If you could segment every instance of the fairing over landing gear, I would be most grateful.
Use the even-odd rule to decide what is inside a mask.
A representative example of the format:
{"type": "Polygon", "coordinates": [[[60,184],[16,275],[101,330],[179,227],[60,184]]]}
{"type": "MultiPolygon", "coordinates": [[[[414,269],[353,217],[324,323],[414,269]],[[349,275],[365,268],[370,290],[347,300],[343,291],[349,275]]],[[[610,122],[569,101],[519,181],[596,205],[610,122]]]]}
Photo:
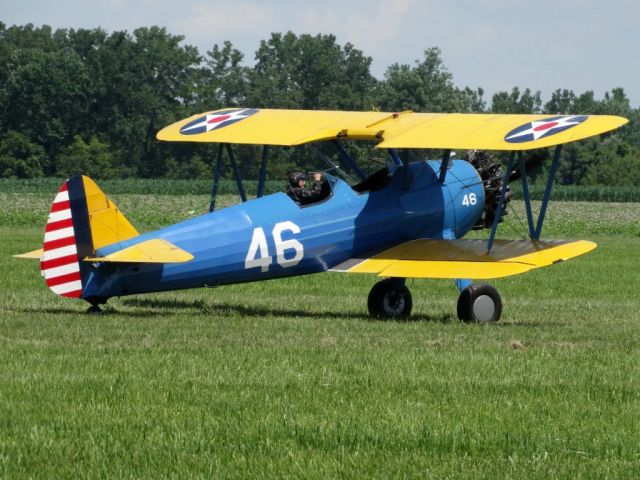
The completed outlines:
{"type": "Polygon", "coordinates": [[[412,299],[411,294],[405,283],[405,278],[389,278],[376,283],[371,290],[368,297],[368,308],[370,313],[373,317],[395,319],[406,318],[410,315],[412,308],[412,299]]]}
{"type": "Polygon", "coordinates": [[[502,309],[502,302],[500,296],[495,288],[486,284],[470,285],[463,289],[458,299],[457,306],[457,312],[459,319],[466,322],[479,323],[488,323],[498,321],[501,315],[502,309]]]}

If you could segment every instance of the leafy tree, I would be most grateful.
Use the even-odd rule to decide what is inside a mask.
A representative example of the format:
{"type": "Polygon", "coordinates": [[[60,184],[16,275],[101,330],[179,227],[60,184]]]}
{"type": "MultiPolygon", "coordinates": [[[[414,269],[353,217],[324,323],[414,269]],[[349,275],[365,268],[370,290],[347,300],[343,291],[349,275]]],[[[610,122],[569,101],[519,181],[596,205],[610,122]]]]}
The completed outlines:
{"type": "Polygon", "coordinates": [[[274,33],[268,41],[261,41],[260,46],[255,56],[256,63],[250,77],[250,91],[248,100],[250,105],[258,105],[263,107],[280,108],[293,108],[297,105],[303,105],[303,93],[296,78],[297,62],[298,58],[295,46],[297,42],[297,38],[293,33],[289,32],[285,35],[274,33]]]}
{"type": "Polygon", "coordinates": [[[448,72],[441,57],[441,50],[435,47],[426,50],[422,61],[416,61],[413,67],[406,64],[401,65],[397,63],[390,66],[385,73],[384,81],[380,83],[377,95],[377,99],[380,110],[387,111],[394,111],[411,110],[421,112],[445,112],[468,111],[480,111],[484,108],[483,93],[482,89],[473,90],[467,87],[463,91],[456,88],[453,82],[452,74],[448,72]]]}
{"type": "Polygon", "coordinates": [[[581,113],[586,114],[596,114],[599,110],[599,105],[595,98],[595,95],[593,91],[587,91],[577,97],[574,103],[574,110],[581,113]]]}
{"type": "Polygon", "coordinates": [[[600,141],[587,143],[587,147],[592,149],[590,153],[591,157],[595,158],[595,167],[587,169],[580,183],[590,185],[608,185],[635,186],[640,185],[640,150],[626,143],[621,142],[615,138],[610,137],[600,141]]]}
{"type": "MultiPolygon", "coordinates": [[[[613,185],[616,177],[613,173],[612,166],[618,168],[624,165],[629,169],[634,163],[634,157],[638,163],[638,144],[628,140],[639,134],[638,126],[631,123],[622,129],[599,137],[588,139],[578,143],[571,143],[564,146],[558,175],[559,183],[564,184],[613,185]]],[[[552,95],[552,99],[545,106],[545,110],[551,114],[563,113],[602,114],[619,115],[634,118],[634,113],[623,90],[619,88],[606,93],[601,101],[596,100],[593,91],[588,91],[578,96],[567,90],[558,90],[552,95]]],[[[617,170],[618,184],[628,184],[626,179],[635,178],[633,174],[629,175],[623,170],[617,170]]]]}
{"type": "Polygon", "coordinates": [[[156,132],[166,125],[187,115],[195,101],[194,80],[200,60],[197,50],[193,47],[180,45],[184,37],[169,35],[164,28],[152,27],[137,29],[132,36],[124,32],[115,32],[103,39],[97,34],[98,50],[91,63],[97,77],[101,78],[96,97],[97,107],[95,113],[96,119],[100,124],[99,130],[118,153],[118,161],[135,166],[138,176],[162,176],[167,150],[159,146],[155,138],[156,132]]]}
{"type": "Polygon", "coordinates": [[[248,99],[248,104],[266,107],[279,108],[329,109],[364,109],[370,101],[370,94],[375,81],[369,72],[371,58],[364,55],[350,44],[340,47],[334,35],[296,35],[290,32],[283,35],[275,32],[268,41],[262,41],[255,55],[256,63],[250,74],[250,89],[248,99]]]}
{"type": "MultiPolygon", "coordinates": [[[[67,144],[75,133],[82,130],[86,121],[88,99],[91,94],[91,80],[87,69],[78,55],[72,50],[65,48],[60,50],[48,52],[38,49],[28,48],[15,50],[9,64],[10,70],[8,78],[0,93],[4,128],[18,131],[27,136],[29,140],[42,146],[51,158],[55,158],[63,146],[67,144]]],[[[46,170],[44,174],[52,174],[54,170],[46,170]]]]}
{"type": "Polygon", "coordinates": [[[16,131],[11,130],[0,137],[0,177],[8,177],[29,178],[43,176],[47,162],[47,158],[43,147],[37,144],[32,143],[26,136],[16,131]]]}
{"type": "Polygon", "coordinates": [[[51,27],[47,25],[37,28],[33,24],[29,24],[22,26],[12,26],[7,28],[5,24],[0,21],[0,85],[6,81],[9,75],[11,59],[16,50],[23,49],[36,49],[46,52],[50,52],[59,49],[59,44],[55,41],[59,36],[53,33],[51,27]]]}
{"type": "Polygon", "coordinates": [[[480,113],[485,111],[486,103],[483,98],[485,90],[479,87],[476,90],[466,87],[462,90],[457,90],[456,101],[456,106],[452,112],[457,112],[480,113]]]}
{"type": "Polygon", "coordinates": [[[491,111],[495,113],[525,114],[540,113],[542,104],[540,92],[538,91],[534,93],[527,87],[522,93],[518,87],[514,87],[510,93],[506,92],[498,92],[493,95],[492,102],[491,111]]]}
{"type": "Polygon", "coordinates": [[[575,107],[577,99],[573,91],[565,89],[562,90],[558,89],[553,92],[551,99],[544,105],[544,109],[545,113],[563,115],[576,113],[575,107]]]}
{"type": "MultiPolygon", "coordinates": [[[[289,108],[398,111],[405,109],[429,112],[480,112],[486,109],[482,88],[456,87],[438,48],[429,48],[414,65],[391,64],[381,82],[370,75],[371,58],[350,44],[339,45],[333,35],[296,35],[291,32],[275,33],[258,45],[253,66],[243,65],[244,55],[229,42],[213,46],[203,59],[195,48],[160,27],[139,28],[132,33],[121,31],[109,33],[101,29],[53,30],[48,26],[7,26],[0,21],[0,176],[33,176],[81,171],[103,177],[137,176],[210,176],[218,146],[157,142],[155,136],[160,128],[195,112],[230,106],[289,108]]],[[[542,109],[541,93],[515,87],[511,92],[498,92],[492,98],[491,111],[508,113],[589,114],[623,115],[631,120],[628,126],[599,138],[566,146],[559,174],[561,183],[585,183],[636,182],[637,161],[640,155],[640,108],[633,109],[623,89],[615,88],[597,100],[592,90],[579,95],[568,89],[557,89],[542,109]]],[[[324,169],[311,148],[272,148],[271,172],[279,179],[287,169],[324,169]]],[[[233,147],[244,177],[257,177],[262,150],[250,145],[233,147]]],[[[369,170],[380,166],[369,161],[373,154],[368,147],[347,142],[344,147],[369,170]]],[[[322,152],[338,161],[330,145],[323,145],[322,152]]],[[[228,163],[223,167],[226,175],[231,174],[228,163]]]]}
{"type": "Polygon", "coordinates": [[[226,107],[245,106],[248,92],[248,81],[249,68],[242,66],[244,55],[232,45],[230,41],[225,41],[222,48],[215,44],[211,51],[207,52],[207,57],[205,61],[205,67],[202,71],[202,79],[199,88],[199,102],[202,110],[211,110],[226,107]]]}
{"type": "Polygon", "coordinates": [[[190,158],[180,163],[172,159],[167,160],[165,176],[169,178],[183,179],[204,178],[212,178],[212,169],[198,154],[190,156],[190,158]]]}
{"type": "MultiPolygon", "coordinates": [[[[273,33],[270,39],[261,42],[255,55],[256,63],[249,73],[249,87],[246,105],[276,108],[330,109],[355,110],[370,109],[373,104],[372,98],[375,81],[369,71],[371,60],[351,44],[339,45],[333,35],[296,35],[290,31],[285,34],[273,33]]],[[[271,165],[277,169],[283,166],[298,168],[313,168],[317,159],[309,149],[272,149],[271,165]]],[[[255,176],[259,165],[260,149],[238,148],[243,174],[255,176]]]]}
{"type": "Polygon", "coordinates": [[[386,111],[397,111],[406,110],[436,112],[443,112],[448,110],[453,106],[455,89],[452,79],[452,75],[447,71],[441,58],[441,51],[437,48],[430,48],[424,52],[424,58],[422,62],[416,61],[415,67],[405,64],[401,65],[396,63],[387,68],[384,81],[381,85],[378,98],[381,110],[386,111]]]}
{"type": "Polygon", "coordinates": [[[96,136],[92,137],[88,143],[83,140],[80,136],[76,135],[71,144],[64,148],[59,156],[56,175],[61,176],[69,176],[77,174],[85,174],[98,179],[106,179],[117,178],[121,176],[115,165],[109,144],[99,140],[96,136]]]}

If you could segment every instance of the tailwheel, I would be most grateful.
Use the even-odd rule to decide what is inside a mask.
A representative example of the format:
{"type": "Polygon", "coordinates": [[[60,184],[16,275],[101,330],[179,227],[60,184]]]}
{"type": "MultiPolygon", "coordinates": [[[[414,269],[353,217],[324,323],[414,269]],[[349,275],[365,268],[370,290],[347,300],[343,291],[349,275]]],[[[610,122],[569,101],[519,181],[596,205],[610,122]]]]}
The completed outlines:
{"type": "Polygon", "coordinates": [[[411,294],[405,283],[405,279],[401,278],[389,278],[381,281],[375,284],[371,290],[368,297],[368,306],[369,312],[373,317],[395,319],[406,318],[410,315],[412,308],[412,299],[411,294]]]}
{"type": "Polygon", "coordinates": [[[104,312],[103,311],[100,306],[96,304],[92,304],[87,310],[86,313],[92,315],[101,314],[104,312]]]}
{"type": "Polygon", "coordinates": [[[471,285],[462,290],[457,303],[457,312],[459,319],[466,322],[481,323],[488,323],[498,321],[501,315],[502,309],[502,303],[500,295],[494,287],[484,284],[478,285],[471,285]]]}
{"type": "Polygon", "coordinates": [[[108,298],[100,297],[90,297],[86,299],[90,304],[90,306],[85,313],[92,315],[98,315],[104,313],[100,306],[101,304],[105,304],[108,298]]]}

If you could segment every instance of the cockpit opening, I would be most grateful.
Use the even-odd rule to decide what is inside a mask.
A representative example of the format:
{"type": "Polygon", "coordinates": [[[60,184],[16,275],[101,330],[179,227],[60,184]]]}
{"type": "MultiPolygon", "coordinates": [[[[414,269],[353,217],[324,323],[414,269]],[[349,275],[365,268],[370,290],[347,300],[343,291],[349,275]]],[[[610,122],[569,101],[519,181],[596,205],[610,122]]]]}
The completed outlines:
{"type": "Polygon", "coordinates": [[[372,174],[366,178],[361,182],[357,184],[352,186],[353,190],[359,193],[372,192],[383,189],[385,187],[390,183],[391,179],[388,168],[385,167],[372,174]]]}

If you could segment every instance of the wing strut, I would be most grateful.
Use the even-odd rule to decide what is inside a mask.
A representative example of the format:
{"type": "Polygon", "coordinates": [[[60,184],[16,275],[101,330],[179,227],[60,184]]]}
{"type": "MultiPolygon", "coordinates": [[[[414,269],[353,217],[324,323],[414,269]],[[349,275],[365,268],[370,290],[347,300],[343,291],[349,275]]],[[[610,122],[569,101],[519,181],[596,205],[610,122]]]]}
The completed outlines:
{"type": "Polygon", "coordinates": [[[269,145],[263,145],[263,151],[260,170],[258,187],[257,190],[257,197],[259,198],[263,196],[264,194],[266,178],[266,172],[269,150],[269,145]]]}
{"type": "Polygon", "coordinates": [[[361,170],[353,158],[351,157],[338,140],[332,140],[331,144],[332,143],[338,152],[340,156],[355,172],[361,181],[365,180],[366,176],[362,170],[361,170]]]}
{"type": "Polygon", "coordinates": [[[521,180],[526,211],[529,233],[529,237],[533,240],[539,240],[541,233],[556,173],[559,165],[559,161],[561,156],[562,146],[558,145],[555,149],[553,159],[548,176],[545,190],[537,221],[537,224],[534,222],[529,188],[525,162],[522,151],[518,151],[518,157],[519,167],[521,174],[521,180]]]}
{"type": "Polygon", "coordinates": [[[246,202],[247,200],[241,176],[230,144],[226,144],[227,151],[232,167],[234,175],[238,188],[239,193],[241,197],[242,202],[246,202]]]}
{"type": "MultiPolygon", "coordinates": [[[[530,193],[527,176],[526,166],[522,152],[518,150],[517,155],[527,217],[529,236],[532,240],[539,240],[541,233],[556,173],[558,168],[562,150],[562,145],[557,145],[555,148],[553,159],[549,173],[543,198],[537,220],[537,224],[534,224],[530,193]]],[[[501,191],[496,213],[487,245],[487,251],[491,251],[494,243],[497,227],[501,217],[504,206],[504,201],[516,156],[516,152],[511,152],[506,169],[504,173],[501,191]]]]}
{"type": "Polygon", "coordinates": [[[403,188],[408,191],[411,186],[412,180],[410,169],[410,158],[409,153],[410,153],[408,149],[404,149],[402,152],[402,157],[401,157],[403,164],[403,188]]]}
{"type": "MultiPolygon", "coordinates": [[[[214,179],[211,196],[209,212],[213,212],[215,209],[215,202],[219,186],[220,172],[225,150],[226,149],[232,168],[242,202],[246,202],[247,198],[240,173],[231,145],[227,143],[220,143],[217,154],[216,165],[214,173],[214,179]]],[[[266,169],[266,153],[263,153],[263,163],[261,169],[261,182],[262,180],[262,167],[266,169]]]]}
{"type": "Polygon", "coordinates": [[[397,150],[395,148],[392,148],[388,149],[390,155],[394,163],[395,167],[400,167],[404,164],[403,163],[398,154],[397,150]]]}
{"type": "Polygon", "coordinates": [[[446,149],[443,154],[440,171],[439,178],[439,180],[438,178],[439,183],[444,183],[446,176],[446,174],[451,162],[451,149],[446,149]]]}
{"type": "Polygon", "coordinates": [[[533,217],[531,203],[530,193],[529,192],[526,165],[524,161],[524,156],[521,150],[518,153],[518,159],[522,185],[528,225],[529,231],[529,237],[533,240],[535,231],[534,228],[533,217]]]}
{"type": "Polygon", "coordinates": [[[548,177],[543,199],[538,219],[537,226],[532,239],[539,240],[547,208],[553,185],[555,175],[557,170],[562,149],[562,145],[556,145],[555,151],[553,160],[548,177]]]}
{"type": "Polygon", "coordinates": [[[515,158],[515,152],[511,152],[506,169],[503,175],[502,187],[500,193],[496,214],[493,222],[489,239],[487,245],[487,251],[490,252],[494,244],[497,227],[502,215],[502,213],[506,192],[508,188],[509,181],[515,158]]]}
{"type": "Polygon", "coordinates": [[[214,174],[214,178],[211,195],[210,202],[209,212],[213,212],[215,208],[215,202],[219,185],[220,172],[224,149],[224,144],[220,143],[218,146],[218,149],[216,163],[214,174]]]}

